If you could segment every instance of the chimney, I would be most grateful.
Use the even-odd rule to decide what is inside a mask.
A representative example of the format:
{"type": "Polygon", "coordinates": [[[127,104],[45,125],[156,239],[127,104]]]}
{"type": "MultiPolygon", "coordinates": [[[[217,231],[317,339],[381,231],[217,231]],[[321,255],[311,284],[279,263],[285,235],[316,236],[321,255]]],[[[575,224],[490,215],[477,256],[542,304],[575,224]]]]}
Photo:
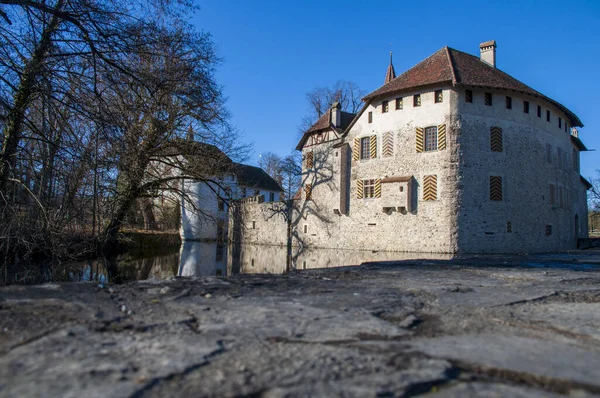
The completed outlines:
{"type": "Polygon", "coordinates": [[[331,123],[334,127],[339,128],[341,127],[341,104],[337,101],[332,104],[331,111],[331,123]]]}
{"type": "Polygon", "coordinates": [[[496,44],[495,40],[491,40],[480,44],[480,60],[490,65],[496,69],[496,44]]]}

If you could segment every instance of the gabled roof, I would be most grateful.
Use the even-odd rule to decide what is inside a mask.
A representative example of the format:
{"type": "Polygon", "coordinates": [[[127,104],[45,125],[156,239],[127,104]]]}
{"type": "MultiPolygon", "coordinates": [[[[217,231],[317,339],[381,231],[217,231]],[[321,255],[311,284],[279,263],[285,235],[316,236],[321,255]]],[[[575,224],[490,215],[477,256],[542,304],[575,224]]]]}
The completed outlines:
{"type": "Polygon", "coordinates": [[[383,86],[364,97],[363,100],[367,102],[381,96],[408,90],[427,85],[447,83],[454,85],[476,86],[515,91],[541,98],[553,104],[563,111],[571,120],[571,126],[584,126],[576,115],[561,104],[544,95],[502,71],[482,61],[477,57],[448,47],[444,47],[421,62],[383,86]]]}
{"type": "Polygon", "coordinates": [[[242,186],[273,191],[283,192],[283,190],[277,181],[267,174],[262,168],[238,163],[234,163],[232,171],[237,176],[238,184],[242,186]]]}
{"type": "Polygon", "coordinates": [[[355,114],[342,111],[340,111],[341,115],[341,126],[338,128],[334,127],[331,122],[331,109],[329,109],[304,133],[296,148],[297,150],[301,150],[309,136],[314,133],[320,132],[324,130],[331,129],[341,132],[345,130],[348,127],[355,116],[355,114]]]}

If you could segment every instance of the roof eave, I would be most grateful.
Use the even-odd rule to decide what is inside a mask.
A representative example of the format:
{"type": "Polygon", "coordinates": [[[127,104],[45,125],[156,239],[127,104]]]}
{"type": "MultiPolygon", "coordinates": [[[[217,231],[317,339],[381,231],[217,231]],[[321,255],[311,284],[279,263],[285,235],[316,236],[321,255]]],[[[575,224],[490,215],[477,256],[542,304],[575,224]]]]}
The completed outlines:
{"type": "Polygon", "coordinates": [[[575,146],[576,146],[579,151],[589,151],[589,150],[577,136],[571,135],[571,140],[575,146]]]}

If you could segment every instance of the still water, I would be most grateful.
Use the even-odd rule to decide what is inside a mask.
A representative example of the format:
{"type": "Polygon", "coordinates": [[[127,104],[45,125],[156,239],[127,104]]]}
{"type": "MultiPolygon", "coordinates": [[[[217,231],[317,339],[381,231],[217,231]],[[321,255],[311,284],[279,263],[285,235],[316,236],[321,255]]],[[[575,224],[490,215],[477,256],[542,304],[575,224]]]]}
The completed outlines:
{"type": "MultiPolygon", "coordinates": [[[[244,245],[235,247],[213,243],[195,242],[183,242],[179,249],[165,254],[144,258],[137,258],[127,255],[111,260],[103,259],[88,261],[71,274],[72,280],[96,280],[102,282],[122,283],[135,280],[154,279],[165,279],[176,276],[193,277],[235,275],[240,273],[249,274],[284,274],[287,270],[287,248],[282,246],[244,245]]],[[[376,261],[394,261],[418,259],[450,259],[452,255],[436,254],[320,249],[293,248],[289,269],[298,270],[360,265],[365,262],[376,261]]]]}

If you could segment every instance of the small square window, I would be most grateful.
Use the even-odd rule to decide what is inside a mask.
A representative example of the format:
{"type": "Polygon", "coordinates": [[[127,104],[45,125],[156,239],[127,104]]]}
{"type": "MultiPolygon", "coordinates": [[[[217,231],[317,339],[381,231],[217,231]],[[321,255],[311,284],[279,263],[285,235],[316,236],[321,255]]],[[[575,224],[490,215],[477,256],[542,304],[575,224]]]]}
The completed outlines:
{"type": "Polygon", "coordinates": [[[524,101],[523,106],[523,112],[528,114],[529,112],[529,103],[528,101],[524,101]]]}
{"type": "Polygon", "coordinates": [[[471,90],[465,90],[465,102],[470,103],[474,102],[473,101],[473,91],[471,90]]]}
{"type": "Polygon", "coordinates": [[[548,109],[546,113],[546,118],[547,122],[550,122],[550,112],[548,109]]]}
{"type": "Polygon", "coordinates": [[[488,106],[492,106],[492,94],[490,93],[485,93],[485,105],[488,106]]]}
{"type": "Polygon", "coordinates": [[[562,119],[560,116],[558,119],[558,127],[561,128],[562,128],[562,119]]]}
{"type": "Polygon", "coordinates": [[[443,101],[443,90],[436,90],[435,93],[435,103],[442,103],[443,101]]]}
{"type": "Polygon", "coordinates": [[[506,109],[512,109],[512,97],[508,96],[506,96],[506,109]]]}
{"type": "Polygon", "coordinates": [[[416,107],[420,107],[421,105],[421,95],[419,94],[417,94],[413,96],[413,106],[416,107]]]}
{"type": "Polygon", "coordinates": [[[373,121],[373,116],[372,112],[368,112],[368,123],[372,123],[373,121]]]}
{"type": "Polygon", "coordinates": [[[383,101],[382,104],[382,113],[387,113],[389,110],[389,101],[383,101]]]}
{"type": "Polygon", "coordinates": [[[403,108],[403,98],[401,97],[397,98],[396,99],[396,110],[402,110],[403,108]]]}
{"type": "Polygon", "coordinates": [[[541,118],[541,107],[539,104],[537,107],[537,117],[540,118],[541,118]]]}

